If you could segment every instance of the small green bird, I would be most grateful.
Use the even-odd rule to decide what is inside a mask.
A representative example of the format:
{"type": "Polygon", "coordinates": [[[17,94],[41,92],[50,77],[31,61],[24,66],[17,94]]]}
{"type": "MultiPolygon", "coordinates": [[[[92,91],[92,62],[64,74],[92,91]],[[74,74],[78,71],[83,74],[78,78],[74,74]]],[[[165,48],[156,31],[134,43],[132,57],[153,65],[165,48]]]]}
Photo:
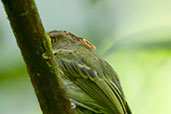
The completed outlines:
{"type": "Polygon", "coordinates": [[[72,104],[72,109],[74,112],[74,114],[132,114],[126,101],[117,75],[111,66],[101,57],[96,53],[94,46],[84,39],[77,36],[69,32],[65,31],[52,31],[48,33],[51,38],[52,47],[55,58],[57,62],[60,74],[62,78],[63,83],[72,104]]]}

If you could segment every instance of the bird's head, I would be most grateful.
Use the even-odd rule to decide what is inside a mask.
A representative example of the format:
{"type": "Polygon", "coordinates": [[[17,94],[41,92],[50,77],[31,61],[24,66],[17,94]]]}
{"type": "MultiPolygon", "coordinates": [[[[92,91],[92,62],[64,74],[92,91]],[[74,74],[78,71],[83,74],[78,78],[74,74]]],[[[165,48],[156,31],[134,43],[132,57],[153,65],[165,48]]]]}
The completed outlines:
{"type": "Polygon", "coordinates": [[[82,45],[88,48],[95,50],[95,46],[94,46],[84,39],[77,36],[69,32],[60,30],[59,31],[55,30],[47,33],[49,34],[49,35],[51,39],[51,42],[53,50],[55,49],[56,51],[56,49],[65,48],[72,46],[75,46],[82,45]]]}

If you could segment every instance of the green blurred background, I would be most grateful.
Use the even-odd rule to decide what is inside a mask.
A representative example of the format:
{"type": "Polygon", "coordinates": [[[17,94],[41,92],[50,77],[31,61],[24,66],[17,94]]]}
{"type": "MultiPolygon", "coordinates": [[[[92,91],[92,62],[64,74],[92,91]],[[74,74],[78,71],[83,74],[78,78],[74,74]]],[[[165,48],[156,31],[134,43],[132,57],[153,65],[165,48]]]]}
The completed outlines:
{"type": "MultiPolygon", "coordinates": [[[[82,37],[87,39],[96,46],[98,52],[102,56],[113,66],[120,76],[121,83],[123,87],[127,99],[134,114],[171,114],[171,35],[171,0],[39,0],[35,0],[43,23],[47,32],[56,29],[60,29],[69,31],[82,37]]],[[[0,2],[0,114],[42,114],[36,97],[19,50],[17,45],[2,4],[0,2]]]]}

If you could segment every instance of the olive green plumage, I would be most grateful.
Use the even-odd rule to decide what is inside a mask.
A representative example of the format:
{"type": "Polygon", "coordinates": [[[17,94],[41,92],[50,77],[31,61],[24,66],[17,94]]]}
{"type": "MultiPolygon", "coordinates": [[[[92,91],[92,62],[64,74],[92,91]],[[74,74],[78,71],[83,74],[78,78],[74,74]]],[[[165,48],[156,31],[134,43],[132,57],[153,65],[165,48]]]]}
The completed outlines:
{"type": "Polygon", "coordinates": [[[85,40],[65,31],[51,31],[53,32],[49,32],[50,38],[51,36],[53,52],[58,65],[61,76],[68,95],[71,101],[76,106],[73,106],[73,110],[75,114],[131,114],[130,110],[124,96],[118,77],[116,73],[110,65],[101,57],[97,54],[94,48],[95,47],[85,40]]]}

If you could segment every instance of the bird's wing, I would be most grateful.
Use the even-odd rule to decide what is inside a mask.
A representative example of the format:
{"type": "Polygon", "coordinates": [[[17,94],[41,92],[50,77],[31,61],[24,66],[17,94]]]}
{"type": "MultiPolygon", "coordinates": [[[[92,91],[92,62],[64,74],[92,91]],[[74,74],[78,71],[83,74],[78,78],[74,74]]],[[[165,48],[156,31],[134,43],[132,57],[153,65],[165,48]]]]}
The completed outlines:
{"type": "Polygon", "coordinates": [[[79,87],[69,80],[67,80],[64,78],[62,77],[64,77],[62,71],[61,73],[62,79],[64,83],[65,88],[67,92],[68,97],[69,97],[72,104],[73,104],[72,109],[74,110],[74,114],[78,114],[76,113],[81,114],[104,114],[104,108],[99,105],[98,104],[98,103],[89,96],[81,89],[79,87]]]}
{"type": "Polygon", "coordinates": [[[123,96],[122,96],[120,91],[117,87],[113,82],[113,81],[106,78],[108,76],[102,76],[96,71],[87,66],[85,63],[78,61],[61,60],[60,63],[61,70],[63,71],[65,78],[70,80],[79,87],[93,99],[98,102],[98,104],[104,108],[104,112],[106,112],[106,114],[127,114],[126,109],[125,102],[123,96]]]}

